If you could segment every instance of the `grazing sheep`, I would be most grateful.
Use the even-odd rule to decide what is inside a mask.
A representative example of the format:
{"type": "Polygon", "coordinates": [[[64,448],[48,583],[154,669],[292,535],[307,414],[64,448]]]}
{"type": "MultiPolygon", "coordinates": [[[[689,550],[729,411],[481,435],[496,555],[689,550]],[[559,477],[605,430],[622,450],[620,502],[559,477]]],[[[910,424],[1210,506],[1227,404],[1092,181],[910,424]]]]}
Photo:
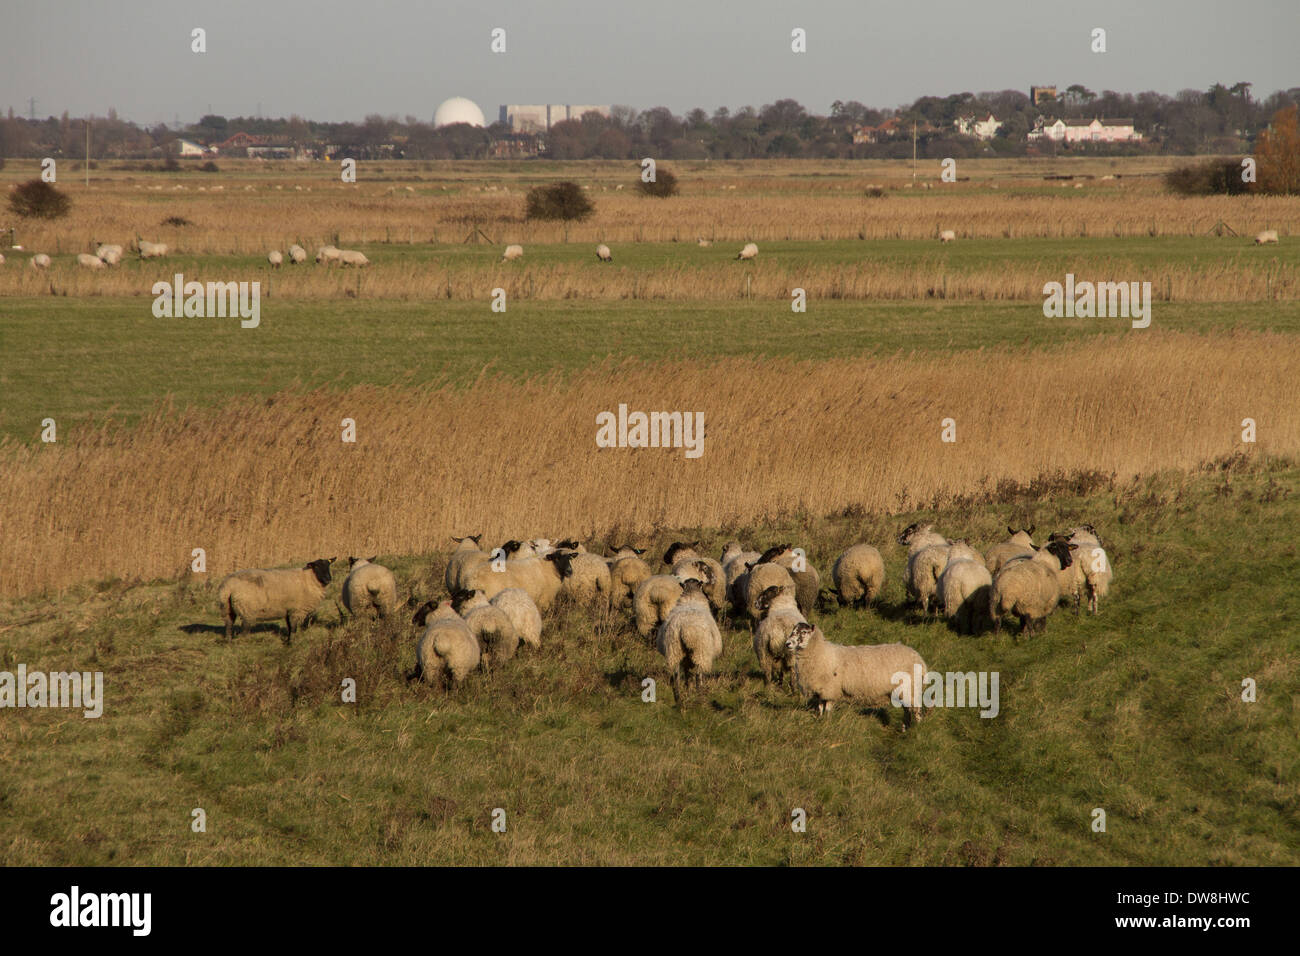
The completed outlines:
{"type": "Polygon", "coordinates": [[[946,546],[948,542],[946,538],[932,530],[933,526],[928,524],[913,523],[903,530],[897,538],[898,543],[908,548],[908,555],[909,559],[921,549],[934,545],[946,546]]]}
{"type": "Polygon", "coordinates": [[[551,562],[560,574],[562,592],[580,606],[588,607],[602,614],[609,613],[612,601],[612,584],[609,566],[601,555],[565,550],[556,550],[546,554],[544,560],[551,562]]]}
{"type": "Polygon", "coordinates": [[[38,253],[31,258],[31,267],[38,269],[47,269],[51,263],[51,259],[49,255],[42,253],[38,253]]]}
{"type": "Polygon", "coordinates": [[[339,250],[339,254],[338,258],[341,265],[346,266],[365,267],[371,263],[368,259],[362,252],[351,250],[339,250]]]}
{"type": "Polygon", "coordinates": [[[748,572],[750,564],[757,563],[761,556],[760,552],[746,551],[739,541],[731,541],[725,546],[720,559],[724,572],[726,595],[733,608],[743,607],[743,588],[736,583],[741,581],[748,572]]]}
{"type": "Polygon", "coordinates": [[[316,263],[329,265],[340,261],[340,250],[331,245],[327,245],[318,249],[315,259],[316,263]]]}
{"type": "Polygon", "coordinates": [[[119,244],[96,244],[95,256],[99,258],[107,265],[114,266],[120,263],[123,253],[123,247],[119,244]]]}
{"type": "Polygon", "coordinates": [[[304,263],[307,258],[307,252],[302,246],[294,244],[289,247],[288,252],[290,264],[293,265],[304,263]]]}
{"type": "Polygon", "coordinates": [[[721,634],[710,610],[708,599],[698,581],[693,579],[686,582],[679,598],[658,629],[657,648],[666,658],[674,691],[680,701],[683,688],[691,682],[699,684],[704,674],[711,673],[715,662],[722,654],[723,646],[721,634]]]}
{"type": "Polygon", "coordinates": [[[995,633],[1000,632],[1002,615],[1010,613],[1019,619],[1022,633],[1042,632],[1045,628],[1046,619],[1059,603],[1061,596],[1061,573],[1072,564],[1071,546],[1064,542],[1051,542],[1032,556],[1013,560],[1003,566],[994,578],[989,594],[989,612],[995,633]]]}
{"type": "Polygon", "coordinates": [[[501,610],[510,620],[521,642],[536,650],[541,647],[542,622],[540,613],[536,605],[526,592],[517,588],[510,588],[500,592],[491,599],[490,603],[501,610]]]}
{"type": "Polygon", "coordinates": [[[766,682],[771,685],[774,676],[779,685],[790,671],[790,663],[786,651],[786,642],[795,624],[806,622],[806,618],[799,610],[793,595],[779,587],[774,586],[764,590],[755,603],[760,616],[754,628],[753,647],[766,682]]]}
{"type": "Polygon", "coordinates": [[[283,262],[283,254],[278,250],[271,250],[267,256],[271,269],[279,269],[283,262]]]}
{"type": "Polygon", "coordinates": [[[857,544],[845,550],[837,559],[831,571],[839,603],[842,607],[846,605],[869,607],[883,588],[885,575],[883,559],[877,548],[866,544],[857,544]]]}
{"type": "Polygon", "coordinates": [[[560,593],[562,584],[559,572],[554,563],[535,556],[518,559],[506,559],[503,571],[494,570],[492,561],[472,568],[462,574],[463,591],[482,590],[489,599],[507,588],[520,588],[526,592],[542,613],[548,611],[560,593]]]}
{"type": "Polygon", "coordinates": [[[787,656],[791,659],[795,686],[809,703],[816,703],[819,714],[830,713],[836,700],[847,698],[876,703],[881,706],[889,705],[896,686],[894,675],[905,674],[909,676],[908,692],[900,694],[902,700],[904,729],[923,718],[922,690],[915,678],[916,673],[925,674],[926,666],[918,651],[900,643],[860,646],[840,645],[827,641],[821,631],[808,623],[795,624],[787,640],[787,656]]]}
{"type": "Polygon", "coordinates": [[[430,683],[438,682],[444,684],[459,685],[480,665],[481,657],[480,647],[468,625],[455,610],[450,600],[443,600],[434,607],[431,601],[417,613],[416,623],[421,626],[427,620],[427,626],[418,642],[415,675],[430,683]]]}
{"type": "Polygon", "coordinates": [[[105,262],[101,259],[95,256],[85,253],[79,253],[76,258],[79,265],[94,270],[107,268],[105,262]]]}
{"type": "Polygon", "coordinates": [[[755,259],[758,253],[758,246],[751,242],[746,244],[736,258],[738,260],[751,260],[755,259]]]}
{"type": "Polygon", "coordinates": [[[375,557],[369,559],[349,557],[350,571],[342,587],[342,598],[344,606],[350,615],[356,616],[364,609],[373,609],[380,619],[389,619],[397,604],[396,580],[390,569],[374,563],[375,557]]]}
{"type": "Polygon", "coordinates": [[[650,567],[638,555],[645,552],[643,548],[635,553],[616,558],[610,566],[611,590],[612,606],[617,609],[631,607],[637,588],[652,575],[650,567]]]}
{"type": "Polygon", "coordinates": [[[937,583],[939,600],[949,621],[960,634],[975,634],[988,611],[989,604],[989,590],[992,586],[992,576],[983,561],[960,557],[948,562],[937,583]]]}
{"type": "Polygon", "coordinates": [[[1091,532],[1084,532],[1080,539],[1070,536],[1068,544],[1075,549],[1071,569],[1077,569],[1077,573],[1071,582],[1075,589],[1076,613],[1082,597],[1087,596],[1089,613],[1097,614],[1099,610],[1099,598],[1107,596],[1112,578],[1112,570],[1108,555],[1091,532]]]}
{"type": "Polygon", "coordinates": [[[700,247],[711,247],[711,241],[703,238],[702,236],[697,239],[697,245],[700,247]]]}
{"type": "Polygon", "coordinates": [[[491,556],[481,549],[479,544],[481,533],[453,539],[457,542],[457,547],[448,560],[444,575],[444,584],[450,594],[465,589],[464,577],[471,569],[488,564],[491,556]]]}
{"type": "Polygon", "coordinates": [[[143,240],[137,237],[137,245],[139,256],[142,259],[165,257],[169,247],[164,243],[155,243],[143,240]]]}
{"type": "Polygon", "coordinates": [[[502,664],[513,658],[520,642],[520,638],[511,619],[502,609],[491,603],[481,591],[468,592],[462,591],[452,596],[453,607],[463,618],[479,645],[481,657],[479,666],[485,671],[494,665],[502,664]]]}
{"type": "Polygon", "coordinates": [[[945,243],[955,241],[956,238],[955,231],[951,230],[944,230],[939,233],[939,240],[945,243]]]}
{"type": "Polygon", "coordinates": [[[300,629],[317,608],[331,580],[330,566],[333,560],[321,558],[310,562],[301,568],[270,570],[256,569],[239,571],[226,577],[219,586],[218,599],[224,618],[226,640],[232,639],[235,619],[241,620],[241,634],[247,634],[251,622],[285,618],[287,630],[283,640],[286,645],[290,643],[295,629],[300,629]]]}
{"type": "Polygon", "coordinates": [[[1008,526],[1008,539],[992,546],[985,552],[984,563],[990,574],[995,575],[1007,561],[1020,557],[1031,556],[1036,547],[1031,539],[1036,527],[1031,525],[1028,529],[1015,530],[1008,526]]]}
{"type": "Polygon", "coordinates": [[[680,598],[683,590],[682,582],[675,575],[652,575],[638,586],[633,597],[633,609],[637,632],[642,638],[648,638],[669,614],[680,598]]]}
{"type": "Polygon", "coordinates": [[[603,262],[612,262],[612,255],[608,246],[603,243],[597,246],[596,251],[597,258],[603,262]]]}
{"type": "Polygon", "coordinates": [[[761,561],[751,565],[748,572],[744,577],[744,585],[742,609],[749,617],[756,620],[758,616],[757,598],[770,587],[779,587],[797,598],[796,583],[788,570],[782,565],[769,561],[765,562],[761,561]]]}
{"type": "Polygon", "coordinates": [[[1254,238],[1254,244],[1260,244],[1279,243],[1277,230],[1265,230],[1258,233],[1254,238]]]}
{"type": "Polygon", "coordinates": [[[908,560],[906,588],[909,598],[919,604],[924,614],[930,615],[933,601],[937,610],[938,578],[950,559],[951,545],[946,543],[941,545],[936,544],[922,548],[911,555],[908,560]]]}
{"type": "Polygon", "coordinates": [[[521,258],[524,254],[522,245],[513,244],[506,247],[503,254],[501,261],[514,261],[521,258]]]}

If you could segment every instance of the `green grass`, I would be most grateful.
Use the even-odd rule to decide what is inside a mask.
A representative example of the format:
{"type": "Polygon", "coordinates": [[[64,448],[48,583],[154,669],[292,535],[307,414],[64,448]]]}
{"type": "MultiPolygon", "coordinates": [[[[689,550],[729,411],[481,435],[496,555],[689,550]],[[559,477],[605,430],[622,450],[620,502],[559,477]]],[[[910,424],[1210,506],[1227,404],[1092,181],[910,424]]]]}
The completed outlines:
{"type": "MultiPolygon", "coordinates": [[[[108,703],[99,721],[62,711],[7,710],[0,723],[0,864],[30,864],[513,863],[1006,864],[1300,864],[1300,675],[1295,645],[1300,609],[1293,573],[1300,513],[1300,468],[1293,463],[1248,467],[1239,460],[1194,476],[1159,476],[1130,484],[1005,490],[995,503],[966,504],[932,516],[942,529],[986,545],[999,536],[1010,512],[1030,509],[1041,530],[1087,519],[1098,526],[1116,567],[1114,587],[1098,618],[1059,610],[1041,637],[959,636],[902,608],[902,552],[891,536],[913,517],[808,519],[777,527],[702,532],[711,552],[733,534],[759,545],[795,536],[825,572],[840,548],[855,540],[875,541],[886,555],[888,578],[883,605],[873,612],[827,610],[817,618],[831,639],[848,642],[906,641],[937,671],[999,671],[1001,714],[987,721],[970,710],[935,710],[913,731],[848,705],[819,720],[786,691],[762,686],[744,628],[724,632],[727,654],[711,684],[676,707],[659,658],[625,626],[595,628],[585,613],[569,607],[547,623],[543,653],[522,652],[505,670],[473,680],[452,698],[401,678],[413,662],[414,630],[404,626],[395,640],[362,625],[335,626],[329,598],[318,623],[285,649],[271,625],[227,645],[219,638],[212,582],[87,586],[48,602],[20,602],[0,611],[0,669],[103,669],[108,703]],[[337,688],[348,675],[358,682],[359,704],[341,705],[337,688]],[[808,833],[792,833],[789,813],[798,806],[809,813],[808,833]],[[659,680],[657,704],[639,699],[644,676],[659,680]],[[507,812],[507,833],[492,833],[489,814],[498,806],[507,812]],[[1244,676],[1258,681],[1257,703],[1239,699],[1244,676]],[[189,830],[195,806],[208,814],[205,835],[189,830]],[[1105,834],[1089,829],[1096,806],[1108,813],[1105,834]]],[[[441,577],[443,557],[386,557],[406,589],[426,596],[441,577]]]]}
{"type": "MultiPolygon", "coordinates": [[[[832,356],[903,351],[946,351],[999,346],[1050,346],[1099,334],[1139,334],[1123,319],[1044,319],[1039,305],[1005,303],[813,301],[805,314],[792,313],[785,303],[757,300],[717,303],[515,301],[504,314],[491,312],[488,302],[298,301],[263,299],[259,329],[242,330],[237,319],[154,319],[149,297],[133,298],[37,298],[0,300],[0,433],[34,442],[44,417],[55,417],[63,438],[77,423],[111,414],[130,422],[169,395],[179,404],[211,405],[241,393],[270,394],[299,382],[307,386],[471,381],[486,368],[512,378],[572,370],[608,358],[666,359],[758,355],[819,359],[832,356]]],[[[1235,326],[1289,332],[1300,330],[1300,302],[1261,304],[1156,303],[1152,328],[1204,331],[1235,326]]]]}

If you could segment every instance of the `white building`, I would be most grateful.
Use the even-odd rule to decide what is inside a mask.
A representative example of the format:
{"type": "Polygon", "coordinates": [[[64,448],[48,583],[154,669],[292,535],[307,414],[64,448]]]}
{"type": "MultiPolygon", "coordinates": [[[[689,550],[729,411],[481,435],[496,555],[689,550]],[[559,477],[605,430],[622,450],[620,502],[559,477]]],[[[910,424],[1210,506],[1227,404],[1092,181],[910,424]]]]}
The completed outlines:
{"type": "Polygon", "coordinates": [[[610,105],[571,105],[545,104],[543,105],[501,105],[499,111],[499,121],[510,126],[514,132],[545,132],[557,123],[569,120],[578,120],[585,114],[594,112],[604,117],[610,117],[610,105]]]}
{"type": "Polygon", "coordinates": [[[1135,131],[1132,119],[1113,119],[1108,121],[1095,118],[1089,123],[1075,122],[1068,123],[1058,118],[1051,122],[1041,120],[1027,136],[1030,141],[1045,139],[1066,143],[1091,142],[1102,143],[1137,142],[1142,140],[1142,134],[1135,131]]]}
{"type": "Polygon", "coordinates": [[[183,158],[192,157],[201,157],[208,154],[208,150],[200,144],[184,138],[178,138],[178,155],[183,158]]]}
{"type": "Polygon", "coordinates": [[[990,113],[985,119],[980,120],[973,116],[954,119],[954,125],[962,135],[974,136],[982,140],[992,139],[1003,124],[990,113]]]}

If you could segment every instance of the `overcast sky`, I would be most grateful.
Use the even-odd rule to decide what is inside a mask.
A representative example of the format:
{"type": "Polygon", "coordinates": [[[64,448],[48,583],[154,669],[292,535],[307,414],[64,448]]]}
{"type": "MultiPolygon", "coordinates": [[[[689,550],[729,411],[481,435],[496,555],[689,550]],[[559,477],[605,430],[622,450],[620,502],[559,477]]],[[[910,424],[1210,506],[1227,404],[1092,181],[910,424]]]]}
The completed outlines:
{"type": "Polygon", "coordinates": [[[823,115],[836,98],[892,108],[924,95],[1080,83],[1093,90],[1176,92],[1248,80],[1256,97],[1300,84],[1300,0],[887,0],[533,0],[504,2],[419,0],[207,0],[7,0],[0,21],[0,106],[27,115],[27,97],[35,97],[38,116],[105,114],[110,107],[138,123],[191,122],[209,111],[230,115],[302,116],[319,120],[359,120],[372,113],[429,119],[442,99],[459,94],[478,102],[490,122],[504,103],[628,104],[640,110],[661,104],[680,114],[691,108],[758,106],[788,97],[823,115]],[[789,35],[796,26],[807,32],[807,53],[792,54],[789,35]],[[207,53],[190,52],[190,30],[206,28],[207,53]],[[506,29],[507,53],[489,52],[492,28],[506,29]],[[1090,52],[1092,28],[1107,29],[1107,53],[1090,52]]]}

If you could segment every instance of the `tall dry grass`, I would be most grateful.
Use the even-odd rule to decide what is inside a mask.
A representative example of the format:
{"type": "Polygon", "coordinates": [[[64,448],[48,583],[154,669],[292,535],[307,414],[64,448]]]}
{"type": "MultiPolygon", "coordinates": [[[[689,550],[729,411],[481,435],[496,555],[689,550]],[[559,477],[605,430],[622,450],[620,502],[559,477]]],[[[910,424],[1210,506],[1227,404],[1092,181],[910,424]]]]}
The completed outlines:
{"type": "Polygon", "coordinates": [[[192,548],[206,548],[209,574],[352,553],[422,553],[446,548],[453,533],[483,532],[490,540],[529,535],[589,535],[678,527],[719,527],[798,514],[819,515],[853,507],[880,514],[979,493],[993,483],[1089,469],[1125,476],[1200,463],[1241,449],[1241,420],[1257,421],[1261,454],[1300,454],[1300,421],[1294,413],[1300,354],[1289,337],[1266,333],[1193,335],[1147,331],[1049,350],[984,350],[934,357],[861,358],[805,363],[741,358],[712,363],[606,365],[558,379],[550,376],[519,384],[484,377],[469,388],[360,388],[238,400],[218,409],[159,411],[132,429],[106,427],[63,445],[28,447],[6,439],[0,446],[0,594],[19,595],[112,576],[133,579],[175,576],[188,565],[192,548]],[[623,402],[633,409],[703,411],[707,434],[702,458],[688,460],[681,449],[597,449],[596,415],[623,402]],[[357,444],[340,442],[340,421],[356,420],[357,444]],[[957,422],[957,443],[940,442],[941,420],[957,422]]]}

